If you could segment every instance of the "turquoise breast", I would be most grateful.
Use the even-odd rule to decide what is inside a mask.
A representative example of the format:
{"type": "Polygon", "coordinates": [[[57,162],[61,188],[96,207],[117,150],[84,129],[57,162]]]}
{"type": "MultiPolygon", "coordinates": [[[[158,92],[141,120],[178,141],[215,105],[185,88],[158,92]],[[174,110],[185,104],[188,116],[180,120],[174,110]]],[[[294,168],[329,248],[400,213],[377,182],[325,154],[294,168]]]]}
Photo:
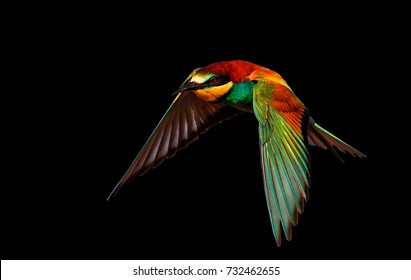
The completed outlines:
{"type": "Polygon", "coordinates": [[[238,109],[248,111],[252,111],[253,109],[252,105],[253,101],[253,91],[255,84],[256,83],[249,81],[245,81],[247,82],[236,83],[238,84],[233,84],[232,88],[230,90],[223,98],[223,99],[219,102],[228,104],[238,109]]]}

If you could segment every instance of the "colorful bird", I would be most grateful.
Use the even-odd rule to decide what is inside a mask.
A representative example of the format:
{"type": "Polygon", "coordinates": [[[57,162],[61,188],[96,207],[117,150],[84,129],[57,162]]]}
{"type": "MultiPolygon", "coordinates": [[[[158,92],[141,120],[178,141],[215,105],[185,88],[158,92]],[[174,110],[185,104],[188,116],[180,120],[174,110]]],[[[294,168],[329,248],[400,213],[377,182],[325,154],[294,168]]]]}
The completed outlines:
{"type": "Polygon", "coordinates": [[[113,190],[107,200],[135,176],[141,176],[149,170],[156,167],[198,138],[211,127],[239,114],[246,112],[254,113],[259,125],[259,136],[262,173],[266,199],[273,232],[277,245],[281,245],[282,228],[287,240],[291,240],[292,226],[297,224],[299,215],[304,211],[304,206],[307,201],[311,178],[310,161],[308,146],[317,146],[330,151],[341,160],[343,160],[336,150],[361,158],[366,158],[364,154],[341,140],[320,126],[314,121],[305,105],[299,100],[286,82],[277,72],[253,63],[241,60],[232,60],[213,63],[196,69],[192,72],[173,95],[177,95],[161,120],[129,168],[113,190]]]}

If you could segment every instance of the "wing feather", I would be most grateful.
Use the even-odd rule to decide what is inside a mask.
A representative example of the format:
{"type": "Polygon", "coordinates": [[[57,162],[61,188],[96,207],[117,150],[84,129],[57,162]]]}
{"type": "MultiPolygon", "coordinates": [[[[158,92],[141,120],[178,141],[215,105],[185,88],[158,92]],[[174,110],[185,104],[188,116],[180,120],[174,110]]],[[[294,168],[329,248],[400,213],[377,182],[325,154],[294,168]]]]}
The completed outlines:
{"type": "Polygon", "coordinates": [[[318,146],[324,149],[328,149],[338,158],[342,161],[343,160],[334,147],[336,147],[340,152],[347,153],[354,156],[361,158],[366,158],[366,155],[351,146],[335,136],[320,126],[311,118],[309,118],[307,133],[309,144],[313,146],[318,146]]]}
{"type": "Polygon", "coordinates": [[[268,171],[270,170],[270,165],[269,160],[267,160],[268,156],[264,155],[268,152],[263,148],[263,145],[261,145],[261,163],[263,172],[263,176],[265,188],[264,187],[268,207],[270,211],[270,219],[272,226],[274,236],[279,247],[281,244],[281,221],[278,204],[276,201],[272,177],[271,179],[272,173],[268,171]]]}
{"type": "MultiPolygon", "coordinates": [[[[269,154],[272,159],[274,163],[275,181],[278,186],[277,188],[281,191],[280,195],[278,197],[283,200],[286,207],[283,211],[287,210],[288,217],[293,225],[297,224],[296,223],[297,217],[296,204],[294,196],[290,186],[290,180],[288,175],[283,171],[286,171],[284,164],[283,155],[279,149],[280,141],[276,135],[273,135],[273,140],[267,143],[267,148],[270,152],[269,154]]],[[[291,235],[291,229],[287,229],[286,233],[287,236],[291,235]]]]}
{"type": "Polygon", "coordinates": [[[303,134],[302,127],[307,118],[304,107],[286,85],[260,78],[254,90],[254,98],[253,102],[254,112],[259,122],[259,133],[263,171],[264,185],[269,213],[273,231],[278,247],[281,243],[281,226],[287,240],[291,240],[292,234],[292,226],[298,224],[298,217],[304,210],[304,205],[308,198],[308,191],[310,184],[310,160],[306,143],[303,134]]]}
{"type": "Polygon", "coordinates": [[[167,155],[168,152],[172,149],[172,145],[170,143],[172,132],[172,128],[174,127],[170,125],[166,125],[164,129],[164,133],[161,140],[160,147],[160,148],[157,155],[157,160],[153,166],[153,168],[154,168],[160,165],[164,160],[167,155]]]}
{"type": "Polygon", "coordinates": [[[141,176],[149,170],[158,166],[166,159],[172,157],[180,150],[186,147],[192,142],[198,139],[200,134],[204,133],[211,127],[223,121],[242,113],[242,111],[233,108],[226,105],[209,103],[199,98],[191,91],[186,91],[179,94],[174,100],[162,118],[145,144],[124,175],[120,180],[109,196],[107,200],[121,188],[124,184],[128,182],[136,176],[141,176]]]}

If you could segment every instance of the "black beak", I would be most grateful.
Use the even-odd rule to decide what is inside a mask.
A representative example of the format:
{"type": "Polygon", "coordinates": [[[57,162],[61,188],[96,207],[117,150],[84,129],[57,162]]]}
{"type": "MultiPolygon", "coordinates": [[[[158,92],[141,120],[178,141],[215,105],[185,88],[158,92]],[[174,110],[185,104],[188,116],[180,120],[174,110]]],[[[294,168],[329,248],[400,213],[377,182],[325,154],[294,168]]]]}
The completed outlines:
{"type": "Polygon", "coordinates": [[[185,91],[198,89],[203,87],[203,86],[192,82],[188,82],[185,84],[173,93],[172,95],[175,95],[181,92],[183,92],[185,91]]]}

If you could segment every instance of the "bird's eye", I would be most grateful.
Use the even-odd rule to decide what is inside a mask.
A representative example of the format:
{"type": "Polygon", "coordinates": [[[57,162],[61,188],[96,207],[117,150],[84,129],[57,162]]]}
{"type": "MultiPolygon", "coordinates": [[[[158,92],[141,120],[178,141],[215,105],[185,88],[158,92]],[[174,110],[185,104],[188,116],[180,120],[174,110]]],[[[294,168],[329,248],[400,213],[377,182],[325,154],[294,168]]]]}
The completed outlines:
{"type": "Polygon", "coordinates": [[[211,85],[212,85],[216,84],[217,80],[217,77],[213,77],[209,79],[208,83],[211,85]]]}

